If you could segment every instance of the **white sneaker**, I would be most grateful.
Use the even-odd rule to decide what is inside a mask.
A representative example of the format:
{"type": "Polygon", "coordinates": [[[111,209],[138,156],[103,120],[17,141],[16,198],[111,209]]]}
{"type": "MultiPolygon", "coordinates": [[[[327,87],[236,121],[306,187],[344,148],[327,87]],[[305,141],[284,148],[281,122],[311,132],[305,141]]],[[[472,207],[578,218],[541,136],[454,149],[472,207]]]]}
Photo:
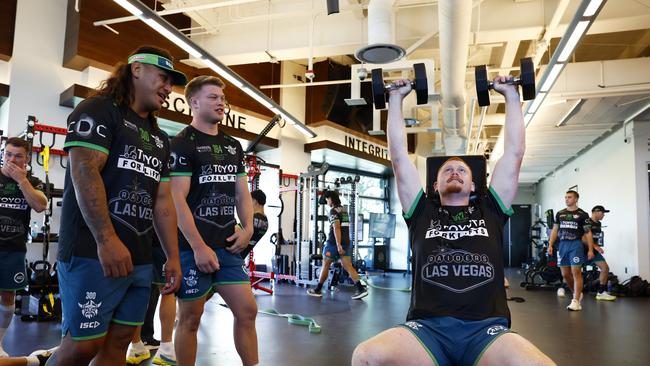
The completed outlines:
{"type": "Polygon", "coordinates": [[[558,288],[557,292],[557,296],[562,298],[566,297],[566,292],[564,288],[563,287],[559,287],[561,288],[558,288]]]}
{"type": "Polygon", "coordinates": [[[139,364],[145,360],[149,359],[151,356],[149,349],[145,347],[134,347],[134,345],[130,343],[127,355],[126,360],[128,364],[135,364],[135,365],[139,364]]]}
{"type": "Polygon", "coordinates": [[[173,366],[177,365],[176,361],[176,357],[173,351],[171,354],[164,353],[161,348],[159,348],[154,356],[153,360],[153,364],[160,365],[166,365],[173,366]]]}
{"type": "Polygon", "coordinates": [[[580,302],[574,299],[572,299],[570,304],[567,307],[568,310],[573,311],[581,311],[582,309],[580,302]]]}
{"type": "Polygon", "coordinates": [[[596,298],[598,300],[612,301],[616,300],[617,297],[608,293],[608,292],[605,291],[601,293],[597,293],[596,298]]]}
{"type": "Polygon", "coordinates": [[[5,358],[9,357],[9,356],[0,345],[0,358],[5,358]]]}

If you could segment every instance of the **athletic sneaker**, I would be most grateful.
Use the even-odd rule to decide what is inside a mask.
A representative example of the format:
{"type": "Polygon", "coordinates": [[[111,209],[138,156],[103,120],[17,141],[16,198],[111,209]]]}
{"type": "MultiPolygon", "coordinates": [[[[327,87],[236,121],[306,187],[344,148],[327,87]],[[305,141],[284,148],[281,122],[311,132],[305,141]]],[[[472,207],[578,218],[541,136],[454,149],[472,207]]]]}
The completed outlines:
{"type": "Polygon", "coordinates": [[[357,289],[357,291],[353,294],[351,298],[355,300],[360,299],[361,299],[367,296],[368,294],[367,288],[364,285],[361,289],[357,289]]]}
{"type": "Polygon", "coordinates": [[[617,297],[612,295],[605,291],[601,293],[597,293],[596,298],[598,300],[612,301],[616,300],[617,297]]]}
{"type": "Polygon", "coordinates": [[[145,360],[149,359],[151,356],[150,351],[146,347],[141,349],[140,347],[133,347],[133,344],[130,344],[127,354],[126,360],[128,364],[135,364],[135,365],[139,364],[145,360]]]}
{"type": "Polygon", "coordinates": [[[160,341],[159,341],[152,337],[151,338],[142,336],[144,337],[141,337],[142,342],[143,342],[147,349],[149,349],[149,350],[158,348],[160,345],[160,341]]]}
{"type": "Polygon", "coordinates": [[[563,287],[559,287],[561,288],[558,288],[557,292],[557,296],[562,298],[566,297],[566,292],[564,288],[563,287]]]}
{"type": "Polygon", "coordinates": [[[307,291],[308,295],[316,297],[322,297],[322,292],[323,291],[314,289],[310,289],[307,291]]]}
{"type": "Polygon", "coordinates": [[[170,354],[166,354],[162,352],[162,348],[159,348],[154,356],[153,360],[153,364],[160,365],[169,365],[173,366],[177,365],[176,361],[176,357],[174,353],[170,354]]]}
{"type": "Polygon", "coordinates": [[[59,346],[46,350],[37,350],[31,353],[28,357],[33,356],[31,357],[36,357],[39,362],[39,366],[45,366],[45,365],[54,352],[58,347],[59,346]]]}
{"type": "Polygon", "coordinates": [[[567,307],[568,310],[573,311],[581,311],[582,309],[580,302],[574,299],[572,299],[570,304],[567,307]]]}

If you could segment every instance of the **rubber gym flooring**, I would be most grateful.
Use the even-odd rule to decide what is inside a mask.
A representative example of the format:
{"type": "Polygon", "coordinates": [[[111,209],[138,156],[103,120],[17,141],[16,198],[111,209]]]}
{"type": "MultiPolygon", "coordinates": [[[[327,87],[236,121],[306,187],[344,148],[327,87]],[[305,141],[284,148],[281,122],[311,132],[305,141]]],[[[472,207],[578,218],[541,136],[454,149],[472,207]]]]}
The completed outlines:
{"type": "MultiPolygon", "coordinates": [[[[586,294],[582,312],[569,312],[565,308],[570,300],[557,298],[554,292],[546,290],[526,291],[518,286],[522,275],[512,268],[508,273],[512,287],[509,291],[510,296],[519,296],[526,300],[522,303],[509,302],[514,330],[531,341],[560,365],[650,365],[650,298],[620,298],[614,302],[595,301],[593,294],[586,294]]],[[[345,287],[320,299],[307,296],[304,288],[286,284],[278,284],[273,295],[255,291],[259,309],[274,308],[282,313],[295,313],[314,318],[322,328],[321,334],[310,334],[306,326],[292,325],[284,318],[259,314],[256,321],[261,365],[349,365],[354,347],[362,341],[404,320],[409,302],[409,293],[372,289],[368,297],[361,301],[349,300],[353,289],[345,287]]],[[[201,366],[224,365],[241,365],[232,340],[232,315],[228,309],[218,304],[224,301],[217,296],[207,303],[199,334],[199,353],[196,364],[201,366]]],[[[10,355],[25,355],[35,349],[52,347],[59,342],[60,326],[54,323],[26,323],[15,318],[5,337],[4,348],[10,355]]],[[[370,277],[373,284],[389,287],[408,288],[410,280],[398,272],[370,277]]],[[[150,365],[149,360],[141,365],[150,365]]]]}

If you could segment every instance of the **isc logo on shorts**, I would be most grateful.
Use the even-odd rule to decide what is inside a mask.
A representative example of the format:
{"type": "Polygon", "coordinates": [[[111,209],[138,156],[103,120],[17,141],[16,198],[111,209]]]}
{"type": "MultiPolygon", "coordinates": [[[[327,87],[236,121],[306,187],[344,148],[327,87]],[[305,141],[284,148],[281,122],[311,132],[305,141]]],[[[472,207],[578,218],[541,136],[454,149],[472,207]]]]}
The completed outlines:
{"type": "Polygon", "coordinates": [[[92,321],[94,322],[84,322],[80,323],[80,325],[79,329],[92,329],[96,328],[101,324],[97,321],[92,321]]]}
{"type": "Polygon", "coordinates": [[[25,275],[23,272],[19,272],[15,274],[13,278],[15,282],[16,283],[20,284],[21,283],[25,280],[25,275]]]}
{"type": "Polygon", "coordinates": [[[579,263],[580,259],[580,258],[576,256],[576,257],[573,258],[573,262],[575,263],[579,263]]]}
{"type": "Polygon", "coordinates": [[[493,326],[487,329],[487,334],[490,335],[496,335],[503,332],[507,330],[508,329],[504,326],[500,325],[495,325],[497,326],[493,326]]]}

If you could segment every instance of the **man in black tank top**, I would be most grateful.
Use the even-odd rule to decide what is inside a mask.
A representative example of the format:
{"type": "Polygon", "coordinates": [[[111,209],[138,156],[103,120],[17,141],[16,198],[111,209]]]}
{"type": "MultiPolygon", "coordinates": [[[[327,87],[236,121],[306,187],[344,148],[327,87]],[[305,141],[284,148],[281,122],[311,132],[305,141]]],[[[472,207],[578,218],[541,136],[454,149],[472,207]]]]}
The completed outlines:
{"type": "MultiPolygon", "coordinates": [[[[602,224],[601,222],[607,212],[611,212],[601,205],[597,205],[592,208],[591,216],[589,219],[590,230],[592,234],[594,246],[594,257],[586,262],[587,265],[596,265],[600,270],[598,290],[596,296],[596,300],[612,301],[616,300],[616,296],[610,294],[608,287],[608,283],[609,267],[605,259],[602,254],[604,253],[604,235],[602,231],[602,224]]],[[[583,237],[583,243],[588,240],[584,235],[583,237]]]]}
{"type": "Polygon", "coordinates": [[[47,365],[88,365],[92,360],[95,365],[111,365],[124,362],[128,346],[137,326],[143,323],[152,285],[152,243],[154,234],[159,237],[167,258],[165,265],[166,282],[161,294],[175,293],[180,283],[180,267],[174,210],[170,189],[168,160],[170,152],[168,136],[158,125],[155,115],[171,92],[173,85],[185,85],[186,76],[174,69],[172,57],[167,51],[152,46],[142,46],[129,56],[128,62],[119,65],[93,96],[80,103],[68,117],[68,127],[64,149],[70,154],[65,178],[57,265],[63,313],[61,346],[49,361],[47,365]]]}
{"type": "MultiPolygon", "coordinates": [[[[588,258],[590,261],[594,256],[594,246],[590,229],[589,215],[577,206],[579,195],[575,190],[568,190],[565,195],[566,208],[557,212],[549,240],[548,254],[552,254],[554,245],[559,239],[558,261],[564,280],[567,284],[573,293],[573,297],[566,309],[572,311],[581,311],[582,292],[583,288],[582,267],[588,258]],[[588,246],[588,250],[586,252],[582,241],[583,237],[588,246]]],[[[558,289],[558,296],[563,298],[562,289],[558,289]]]]}
{"type": "Polygon", "coordinates": [[[470,202],[470,193],[475,189],[469,165],[459,157],[452,157],[442,164],[432,188],[440,194],[440,201],[436,202],[426,197],[415,166],[409,159],[402,108],[402,100],[411,90],[410,82],[403,80],[394,81],[395,87],[390,89],[387,133],[391,160],[397,184],[397,190],[409,231],[410,243],[413,254],[413,269],[411,301],[406,323],[383,332],[359,345],[354,351],[352,365],[385,364],[415,364],[419,365],[518,364],[553,365],[552,361],[531,343],[509,330],[510,316],[506,302],[502,253],[503,226],[512,212],[510,205],[516,194],[519,172],[524,153],[525,128],[516,86],[506,84],[509,78],[501,76],[494,79],[494,89],[505,96],[506,108],[504,151],[493,171],[488,192],[470,202]]]}
{"type": "Polygon", "coordinates": [[[266,194],[261,190],[258,189],[251,192],[251,196],[253,204],[253,234],[250,240],[250,244],[240,253],[242,258],[246,259],[257,243],[266,233],[268,229],[268,219],[264,211],[264,206],[266,202],[266,194]]]}
{"type": "Polygon", "coordinates": [[[6,142],[0,175],[0,338],[0,359],[8,356],[2,346],[2,340],[14,316],[16,291],[25,288],[28,283],[25,262],[27,248],[26,244],[30,227],[30,221],[32,208],[39,213],[45,210],[48,202],[43,190],[43,183],[37,178],[29,175],[26,167],[31,155],[31,144],[22,138],[11,137],[6,142]]]}
{"type": "Polygon", "coordinates": [[[171,168],[172,193],[178,217],[180,257],[183,280],[177,295],[179,300],[178,321],[174,341],[178,366],[195,365],[196,359],[198,326],[204,310],[204,304],[213,292],[218,292],[234,315],[233,329],[235,346],[244,365],[256,365],[259,361],[255,320],[257,312],[257,305],[251,290],[249,277],[240,254],[248,245],[253,232],[253,210],[244,163],[244,154],[241,144],[234,138],[224,133],[219,127],[224,118],[227,102],[224,92],[225,84],[219,78],[212,76],[197,76],[186,85],[185,97],[192,110],[193,122],[172,139],[171,168]],[[236,230],[238,216],[241,223],[241,230],[236,230]]]}

